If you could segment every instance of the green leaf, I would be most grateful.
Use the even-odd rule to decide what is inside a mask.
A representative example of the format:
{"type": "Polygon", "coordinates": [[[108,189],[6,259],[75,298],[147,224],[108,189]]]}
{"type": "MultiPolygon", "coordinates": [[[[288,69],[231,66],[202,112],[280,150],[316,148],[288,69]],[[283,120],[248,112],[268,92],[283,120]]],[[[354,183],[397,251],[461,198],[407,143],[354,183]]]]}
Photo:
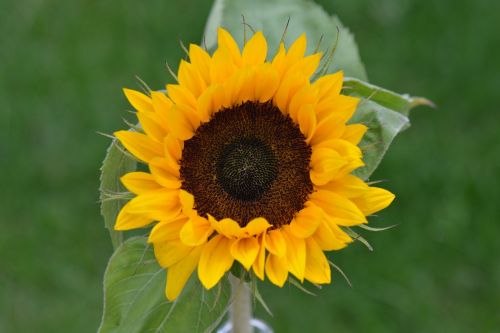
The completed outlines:
{"type": "Polygon", "coordinates": [[[398,94],[394,92],[354,78],[345,77],[344,86],[345,93],[367,99],[377,103],[382,106],[397,112],[399,112],[408,117],[410,109],[419,105],[435,106],[432,102],[422,97],[414,97],[407,94],[398,94]]]}
{"type": "Polygon", "coordinates": [[[113,140],[107,151],[106,156],[101,167],[100,186],[101,215],[103,216],[105,225],[110,234],[113,246],[116,249],[123,241],[123,232],[115,231],[114,226],[118,213],[128,198],[120,194],[126,191],[120,181],[120,177],[124,174],[135,170],[137,166],[137,162],[130,155],[125,153],[123,148],[120,144],[117,139],[113,140]]]}
{"type": "MultiPolygon", "coordinates": [[[[366,80],[366,73],[360,58],[353,35],[340,21],[336,16],[330,16],[318,5],[311,1],[301,0],[256,0],[252,1],[244,0],[216,0],[213,6],[205,28],[204,42],[209,50],[214,50],[217,43],[216,31],[219,26],[226,28],[242,46],[243,42],[243,32],[242,15],[245,17],[245,22],[255,30],[262,30],[268,41],[268,54],[272,57],[278,48],[288,18],[290,18],[285,40],[288,44],[305,32],[308,39],[308,52],[313,53],[323,35],[320,50],[333,49],[337,36],[337,27],[340,32],[339,39],[332,62],[329,68],[329,72],[334,72],[342,69],[346,75],[366,80]]],[[[247,36],[251,34],[251,30],[247,27],[247,36]]]]}
{"type": "Polygon", "coordinates": [[[109,261],[104,278],[104,313],[98,333],[187,332],[210,332],[218,325],[224,316],[228,307],[230,288],[227,278],[223,278],[219,285],[208,291],[204,289],[194,274],[184,288],[181,294],[174,302],[170,302],[166,299],[164,291],[165,285],[165,270],[157,264],[152,248],[147,244],[145,237],[134,237],[128,239],[118,248],[109,261]]]}

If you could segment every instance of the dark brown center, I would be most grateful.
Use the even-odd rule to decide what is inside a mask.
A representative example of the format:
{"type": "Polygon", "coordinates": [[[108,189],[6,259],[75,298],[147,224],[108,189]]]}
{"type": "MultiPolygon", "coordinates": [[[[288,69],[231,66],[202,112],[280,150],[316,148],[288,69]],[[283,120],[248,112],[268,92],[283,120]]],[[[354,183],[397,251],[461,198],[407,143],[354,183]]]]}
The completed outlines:
{"type": "Polygon", "coordinates": [[[223,147],[219,156],[216,160],[216,170],[217,180],[225,191],[234,198],[244,201],[251,201],[260,199],[263,194],[268,190],[277,175],[277,160],[270,146],[255,137],[241,137],[223,147]]]}
{"type": "Polygon", "coordinates": [[[210,121],[200,126],[193,137],[185,142],[180,165],[182,188],[193,194],[195,199],[195,208],[202,217],[209,214],[218,219],[229,217],[237,221],[242,227],[255,217],[264,217],[275,227],[290,223],[295,213],[302,209],[313,187],[309,177],[309,166],[311,151],[298,127],[289,117],[284,115],[271,103],[246,102],[240,105],[221,110],[214,115],[210,121]]]}

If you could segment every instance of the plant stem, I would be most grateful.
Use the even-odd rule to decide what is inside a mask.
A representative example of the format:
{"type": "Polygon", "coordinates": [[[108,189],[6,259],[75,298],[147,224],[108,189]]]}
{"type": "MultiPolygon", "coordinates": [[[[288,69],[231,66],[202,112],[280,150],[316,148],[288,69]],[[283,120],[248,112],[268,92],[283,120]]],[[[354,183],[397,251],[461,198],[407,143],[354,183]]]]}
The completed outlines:
{"type": "Polygon", "coordinates": [[[232,294],[233,300],[231,305],[230,314],[232,325],[232,333],[252,333],[253,331],[250,322],[252,318],[252,307],[250,289],[247,283],[234,276],[230,274],[229,277],[231,285],[232,294]]]}

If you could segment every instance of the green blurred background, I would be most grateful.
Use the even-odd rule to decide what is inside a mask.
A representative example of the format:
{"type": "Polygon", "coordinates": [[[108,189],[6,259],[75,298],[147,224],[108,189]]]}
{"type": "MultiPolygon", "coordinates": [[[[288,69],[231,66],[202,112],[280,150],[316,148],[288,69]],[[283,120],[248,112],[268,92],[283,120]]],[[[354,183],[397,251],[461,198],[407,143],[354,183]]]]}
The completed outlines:
{"type": "MultiPolygon", "coordinates": [[[[498,114],[500,41],[499,2],[483,0],[433,1],[403,0],[358,1],[323,1],[319,1],[329,13],[337,13],[345,24],[355,33],[371,82],[393,90],[427,96],[439,106],[435,109],[416,108],[412,116],[413,127],[398,138],[373,179],[388,179],[385,185],[397,194],[397,201],[380,217],[371,220],[377,226],[400,224],[397,228],[381,233],[364,233],[376,250],[371,253],[359,243],[333,255],[336,263],[346,271],[354,286],[351,290],[337,273],[332,284],[319,291],[319,297],[307,296],[293,287],[278,288],[263,287],[263,293],[274,313],[273,319],[258,308],[258,314],[280,332],[500,332],[500,207],[500,139],[498,114]]],[[[122,128],[128,106],[120,87],[136,87],[135,74],[157,89],[170,79],[164,65],[166,59],[175,66],[182,53],[177,41],[200,42],[211,1],[123,1],[1,0],[0,11],[0,332],[95,332],[102,312],[102,275],[112,248],[99,213],[97,188],[100,164],[109,141],[95,131],[110,132],[122,128]]]]}

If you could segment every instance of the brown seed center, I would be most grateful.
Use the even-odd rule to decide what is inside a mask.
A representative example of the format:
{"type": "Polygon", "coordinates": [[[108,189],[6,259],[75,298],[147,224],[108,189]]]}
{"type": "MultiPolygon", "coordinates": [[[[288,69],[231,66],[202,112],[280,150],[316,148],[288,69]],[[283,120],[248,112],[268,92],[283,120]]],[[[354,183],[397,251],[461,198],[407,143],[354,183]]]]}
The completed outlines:
{"type": "Polygon", "coordinates": [[[312,184],[309,177],[309,166],[311,151],[297,125],[287,116],[283,115],[279,109],[271,103],[246,102],[240,105],[220,110],[210,120],[199,127],[193,137],[185,142],[180,165],[182,188],[193,194],[195,201],[195,208],[201,216],[211,215],[218,219],[229,217],[237,221],[242,227],[254,218],[263,216],[275,227],[290,223],[294,215],[303,208],[308,196],[312,191],[312,184]]]}

